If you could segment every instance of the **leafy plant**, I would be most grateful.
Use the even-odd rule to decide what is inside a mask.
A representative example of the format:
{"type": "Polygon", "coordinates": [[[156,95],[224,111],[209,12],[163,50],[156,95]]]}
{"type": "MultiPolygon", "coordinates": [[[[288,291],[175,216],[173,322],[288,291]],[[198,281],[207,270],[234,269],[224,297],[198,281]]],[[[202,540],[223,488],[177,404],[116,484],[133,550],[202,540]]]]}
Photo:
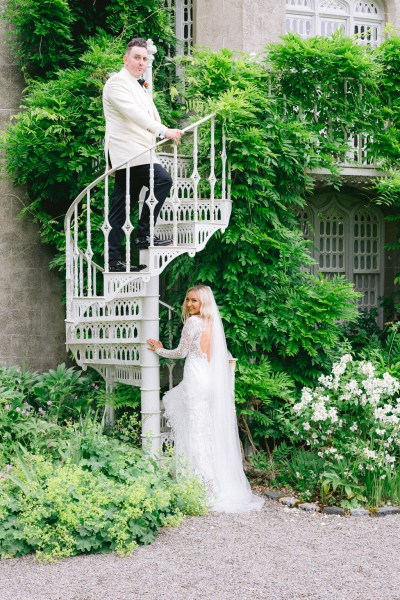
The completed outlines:
{"type": "MultiPolygon", "coordinates": [[[[0,479],[0,556],[5,557],[15,556],[34,551],[38,557],[47,560],[88,552],[105,552],[114,550],[123,555],[129,554],[140,544],[147,544],[153,541],[159,528],[165,525],[177,524],[185,514],[202,514],[206,511],[204,491],[199,481],[194,478],[182,476],[177,484],[171,477],[167,466],[160,467],[149,458],[136,457],[136,461],[115,478],[106,477],[102,471],[87,470],[73,463],[53,464],[47,462],[41,456],[19,455],[14,467],[0,479]]],[[[120,453],[126,454],[124,448],[120,446],[120,453]]]]}
{"type": "Polygon", "coordinates": [[[344,355],[339,362],[334,364],[330,375],[320,377],[318,386],[314,389],[303,388],[301,400],[292,406],[288,415],[288,424],[292,432],[291,437],[296,446],[306,447],[309,453],[320,457],[324,472],[320,476],[322,501],[336,501],[349,508],[349,503],[366,502],[373,507],[383,499],[395,501],[398,497],[398,490],[393,482],[398,481],[400,452],[400,401],[399,397],[400,381],[386,372],[380,372],[380,365],[375,366],[369,361],[353,361],[352,355],[344,355]],[[390,482],[385,489],[386,493],[395,490],[394,497],[378,492],[377,480],[390,482]]]}

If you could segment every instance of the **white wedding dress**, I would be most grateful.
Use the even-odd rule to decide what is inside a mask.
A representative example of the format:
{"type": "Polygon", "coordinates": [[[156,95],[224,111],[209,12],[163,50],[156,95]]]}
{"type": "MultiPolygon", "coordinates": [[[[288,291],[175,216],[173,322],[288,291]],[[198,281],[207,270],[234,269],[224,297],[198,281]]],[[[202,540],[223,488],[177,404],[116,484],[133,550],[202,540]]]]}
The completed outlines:
{"type": "Polygon", "coordinates": [[[224,332],[218,310],[214,300],[211,341],[211,359],[201,351],[201,337],[208,323],[198,315],[188,317],[183,328],[179,345],[175,350],[157,349],[157,355],[168,358],[186,358],[182,383],[165,394],[163,398],[166,418],[172,430],[177,470],[189,468],[202,479],[207,489],[210,509],[221,512],[243,512],[261,509],[264,503],[263,499],[253,494],[243,471],[232,385],[224,332]]]}

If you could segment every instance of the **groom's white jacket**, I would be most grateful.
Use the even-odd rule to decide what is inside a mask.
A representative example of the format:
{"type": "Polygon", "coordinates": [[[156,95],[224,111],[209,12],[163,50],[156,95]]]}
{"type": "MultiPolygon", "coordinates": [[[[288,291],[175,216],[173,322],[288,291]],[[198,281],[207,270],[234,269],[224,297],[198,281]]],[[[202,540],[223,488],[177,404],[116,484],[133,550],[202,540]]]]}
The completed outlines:
{"type": "MultiPolygon", "coordinates": [[[[110,157],[112,167],[117,167],[151,146],[156,142],[156,137],[163,129],[158,111],[149,94],[141,87],[136,78],[131,75],[124,66],[120,72],[111,76],[104,86],[103,95],[103,107],[106,124],[105,137],[105,147],[106,163],[109,164],[108,157],[110,157]]],[[[146,152],[129,164],[133,166],[150,163],[150,153],[146,152]]],[[[154,163],[159,162],[154,157],[154,163]]]]}

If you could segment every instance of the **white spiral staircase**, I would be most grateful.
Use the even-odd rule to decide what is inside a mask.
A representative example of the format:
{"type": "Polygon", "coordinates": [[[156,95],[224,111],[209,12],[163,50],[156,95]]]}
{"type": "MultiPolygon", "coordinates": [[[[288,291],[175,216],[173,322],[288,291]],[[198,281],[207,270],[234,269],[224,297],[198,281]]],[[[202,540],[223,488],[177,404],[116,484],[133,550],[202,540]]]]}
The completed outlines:
{"type": "MultiPolygon", "coordinates": [[[[66,342],[76,361],[83,368],[92,367],[102,375],[109,390],[117,382],[141,387],[142,434],[146,441],[150,436],[153,449],[157,449],[162,442],[160,399],[160,378],[158,356],[147,349],[146,339],[150,337],[159,339],[159,275],[172,260],[185,252],[192,256],[204,248],[211,236],[218,230],[224,231],[229,222],[231,207],[230,193],[227,184],[227,160],[224,135],[215,141],[215,115],[212,114],[185,129],[184,152],[179,154],[175,145],[171,153],[161,152],[169,142],[163,141],[150,148],[150,189],[147,201],[150,211],[150,248],[140,252],[140,263],[147,265],[147,269],[131,274],[131,241],[134,237],[129,192],[126,196],[126,220],[124,225],[126,272],[108,272],[109,189],[115,169],[108,170],[91,184],[78,196],[69,209],[65,218],[67,295],[66,342]],[[154,208],[157,202],[154,196],[153,166],[156,155],[173,179],[170,196],[165,202],[155,225],[153,216],[154,208]],[[94,261],[94,230],[102,231],[105,246],[96,253],[104,257],[104,267],[94,261]],[[155,235],[163,239],[171,238],[174,244],[162,247],[153,245],[155,235]],[[200,150],[203,157],[200,174],[198,156],[200,150]],[[204,176],[205,159],[207,163],[207,172],[204,176]]],[[[146,192],[144,187],[141,194],[141,204],[146,192]]],[[[127,186],[129,191],[129,168],[127,186]]],[[[110,408],[109,417],[113,416],[110,408]]]]}

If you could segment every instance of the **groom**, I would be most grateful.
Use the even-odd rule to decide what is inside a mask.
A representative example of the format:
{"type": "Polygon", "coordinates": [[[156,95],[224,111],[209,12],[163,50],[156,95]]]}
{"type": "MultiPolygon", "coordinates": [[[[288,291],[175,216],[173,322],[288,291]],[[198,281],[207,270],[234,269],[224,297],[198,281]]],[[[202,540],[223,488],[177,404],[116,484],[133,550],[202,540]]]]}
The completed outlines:
{"type": "MultiPolygon", "coordinates": [[[[103,107],[106,125],[105,140],[105,154],[109,168],[116,167],[144,151],[156,142],[156,137],[170,139],[178,143],[184,131],[177,129],[170,129],[162,124],[157,110],[150,96],[146,90],[143,75],[147,67],[147,42],[141,38],[135,38],[128,43],[123,59],[124,65],[120,72],[110,77],[103,90],[103,107]]],[[[109,214],[109,221],[111,228],[109,236],[109,268],[111,272],[126,271],[126,264],[123,258],[121,246],[124,234],[122,228],[125,222],[126,170],[123,166],[115,171],[115,184],[109,214]]],[[[145,152],[130,162],[130,192],[131,205],[138,203],[140,191],[144,186],[150,189],[150,152],[145,152]]],[[[172,180],[169,174],[159,163],[154,154],[154,194],[158,202],[154,210],[154,223],[157,218],[160,210],[171,189],[172,180]]],[[[148,248],[150,241],[150,213],[148,205],[144,203],[137,230],[137,236],[134,243],[137,249],[148,248]]],[[[172,244],[172,240],[162,240],[154,236],[154,246],[164,246],[172,244]]],[[[137,272],[145,269],[146,265],[130,266],[130,272],[137,272]]]]}

